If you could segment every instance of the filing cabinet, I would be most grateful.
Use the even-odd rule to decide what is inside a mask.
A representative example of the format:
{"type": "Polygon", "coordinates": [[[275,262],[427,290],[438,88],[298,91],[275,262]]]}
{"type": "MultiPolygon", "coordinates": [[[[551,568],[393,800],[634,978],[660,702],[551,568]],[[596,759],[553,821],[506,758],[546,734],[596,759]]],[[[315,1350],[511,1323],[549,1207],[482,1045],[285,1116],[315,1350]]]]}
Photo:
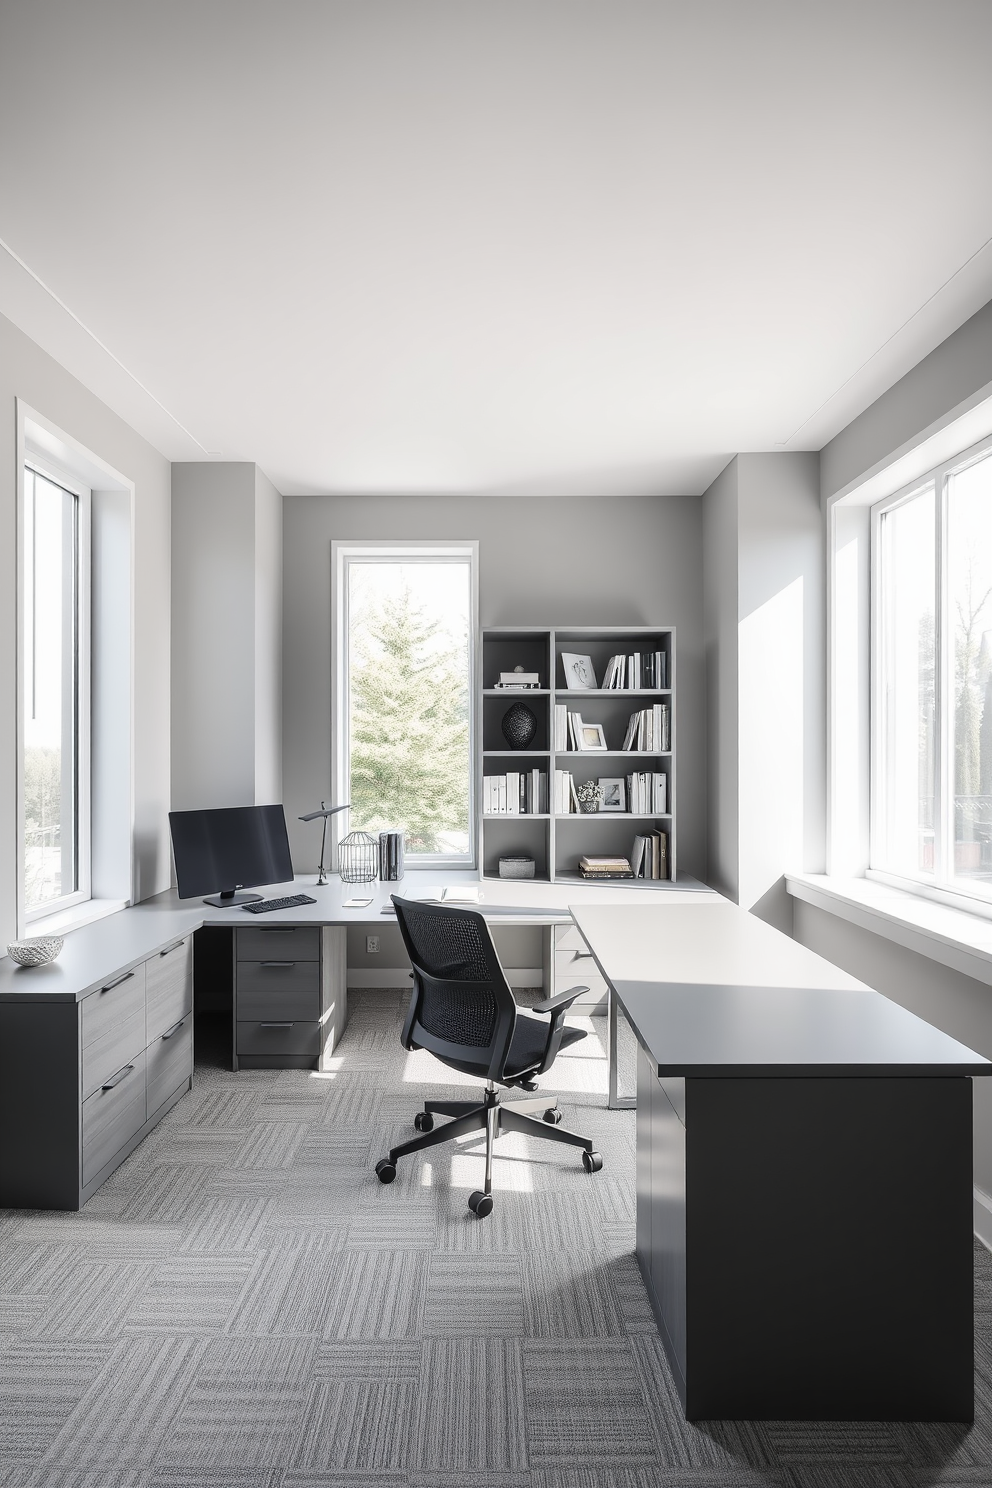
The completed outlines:
{"type": "Polygon", "coordinates": [[[586,985],[590,989],[572,1004],[572,1012],[587,1015],[606,1015],[608,1007],[608,990],[606,982],[577,927],[570,925],[554,927],[554,993],[558,994],[576,985],[586,985]]]}
{"type": "Polygon", "coordinates": [[[234,1068],[323,1068],[341,1036],[347,1015],[345,926],[249,926],[235,929],[235,1015],[234,1068]]]}

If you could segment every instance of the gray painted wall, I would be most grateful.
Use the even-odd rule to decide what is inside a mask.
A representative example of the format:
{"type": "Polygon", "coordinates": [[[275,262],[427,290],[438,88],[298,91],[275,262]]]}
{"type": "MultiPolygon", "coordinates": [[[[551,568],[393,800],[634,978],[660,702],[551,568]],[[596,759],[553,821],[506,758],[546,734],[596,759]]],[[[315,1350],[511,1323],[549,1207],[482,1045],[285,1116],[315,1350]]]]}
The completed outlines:
{"type": "Polygon", "coordinates": [[[0,945],[15,937],[16,907],[16,485],[15,401],[18,397],[135,484],[134,533],[134,880],[136,896],[143,899],[169,886],[170,874],[168,822],[170,763],[170,483],[168,462],[99,400],[5,318],[0,316],[0,543],[0,723],[0,945]]]}
{"type": "Polygon", "coordinates": [[[708,814],[707,825],[708,882],[736,902],[739,894],[738,695],[738,460],[736,456],[703,495],[702,504],[703,549],[704,641],[706,665],[708,814]]]}
{"type": "Polygon", "coordinates": [[[703,497],[704,613],[708,703],[709,881],[730,897],[787,932],[791,930],[791,905],[782,876],[802,864],[808,871],[822,870],[824,850],[825,730],[825,626],[824,549],[816,454],[737,455],[703,497]]]}
{"type": "MultiPolygon", "coordinates": [[[[992,1058],[992,988],[799,899],[794,901],[794,937],[809,948],[986,1057],[992,1058]]],[[[987,1194],[992,1194],[992,1079],[973,1079],[974,1098],[974,1182],[987,1194]]]]}
{"type": "Polygon", "coordinates": [[[478,539],[480,546],[480,616],[482,624],[674,624],[678,627],[679,865],[691,874],[706,873],[704,660],[702,642],[702,507],[699,497],[634,498],[336,497],[285,497],[284,552],[284,797],[298,872],[316,868],[320,833],[294,820],[329,796],[331,773],[331,539],[478,539]]]}
{"type": "Polygon", "coordinates": [[[821,452],[821,496],[825,499],[846,487],[905,445],[980,389],[992,384],[992,302],[988,303],[830,441],[821,452]]]}
{"type": "Polygon", "coordinates": [[[190,462],[172,466],[173,534],[172,598],[173,700],[172,797],[175,810],[268,803],[281,800],[282,497],[252,463],[190,462]]]}

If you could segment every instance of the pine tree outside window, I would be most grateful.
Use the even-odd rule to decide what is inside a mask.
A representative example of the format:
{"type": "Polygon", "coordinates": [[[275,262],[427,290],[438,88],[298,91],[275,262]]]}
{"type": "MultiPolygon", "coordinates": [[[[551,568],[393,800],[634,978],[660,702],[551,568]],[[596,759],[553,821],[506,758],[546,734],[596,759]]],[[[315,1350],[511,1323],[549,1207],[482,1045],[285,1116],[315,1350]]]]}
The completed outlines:
{"type": "Polygon", "coordinates": [[[404,831],[407,867],[442,865],[473,867],[476,861],[473,801],[474,663],[476,644],[476,548],[470,543],[444,545],[335,543],[336,621],[334,708],[337,799],[352,803],[338,834],[360,829],[374,835],[383,830],[404,831]]]}
{"type": "Polygon", "coordinates": [[[873,508],[871,867],[883,873],[992,901],[992,449],[987,441],[873,508]]]}

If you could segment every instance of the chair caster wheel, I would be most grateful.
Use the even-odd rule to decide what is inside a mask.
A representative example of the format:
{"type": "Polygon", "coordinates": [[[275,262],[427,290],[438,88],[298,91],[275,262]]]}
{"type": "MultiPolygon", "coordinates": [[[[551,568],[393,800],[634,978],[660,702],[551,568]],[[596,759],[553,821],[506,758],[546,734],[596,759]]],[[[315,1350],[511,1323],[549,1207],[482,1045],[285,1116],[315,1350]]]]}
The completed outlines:
{"type": "Polygon", "coordinates": [[[468,1201],[470,1209],[480,1218],[487,1217],[493,1210],[493,1199],[491,1195],[475,1190],[470,1196],[468,1201]]]}
{"type": "Polygon", "coordinates": [[[602,1155],[597,1152],[582,1151],[582,1163],[586,1173],[590,1174],[600,1171],[603,1166],[603,1160],[602,1155]]]}
{"type": "Polygon", "coordinates": [[[376,1174],[382,1184],[388,1184],[393,1182],[396,1176],[396,1165],[388,1158],[384,1158],[377,1163],[375,1169],[376,1174]]]}
{"type": "Polygon", "coordinates": [[[562,1118],[560,1110],[554,1107],[547,1108],[543,1115],[543,1121],[548,1124],[556,1125],[560,1124],[562,1118]]]}
{"type": "Polygon", "coordinates": [[[517,1082],[520,1088],[526,1091],[531,1092],[538,1090],[538,1084],[536,1080],[528,1079],[523,1079],[517,1082]]]}
{"type": "Polygon", "coordinates": [[[414,1119],[414,1123],[415,1129],[421,1132],[429,1132],[433,1130],[434,1126],[434,1120],[431,1113],[425,1111],[418,1112],[414,1119]]]}

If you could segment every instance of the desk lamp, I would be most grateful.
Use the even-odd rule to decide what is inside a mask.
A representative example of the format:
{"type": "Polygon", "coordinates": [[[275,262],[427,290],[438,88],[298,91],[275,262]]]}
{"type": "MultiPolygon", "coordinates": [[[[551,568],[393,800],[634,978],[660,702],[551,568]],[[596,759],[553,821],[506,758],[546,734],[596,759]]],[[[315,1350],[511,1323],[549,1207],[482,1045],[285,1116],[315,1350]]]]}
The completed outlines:
{"type": "Polygon", "coordinates": [[[328,808],[322,800],[320,809],[299,817],[301,821],[308,822],[319,818],[323,818],[323,826],[317,886],[326,885],[327,881],[324,865],[324,856],[326,843],[327,819],[331,816],[349,808],[350,803],[328,808]]]}

